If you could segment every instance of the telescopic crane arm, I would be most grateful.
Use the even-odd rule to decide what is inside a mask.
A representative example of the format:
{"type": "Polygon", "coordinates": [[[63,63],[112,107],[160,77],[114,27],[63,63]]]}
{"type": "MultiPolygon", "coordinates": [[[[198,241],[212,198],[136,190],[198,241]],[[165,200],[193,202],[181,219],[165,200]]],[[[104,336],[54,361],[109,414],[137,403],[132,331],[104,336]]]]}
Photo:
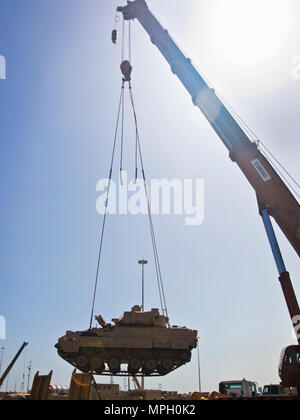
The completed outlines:
{"type": "Polygon", "coordinates": [[[6,370],[0,379],[0,387],[1,387],[5,379],[8,375],[16,362],[24,349],[28,344],[29,343],[25,342],[23,344],[15,356],[6,370]]]}
{"type": "Polygon", "coordinates": [[[300,205],[296,200],[272,166],[259,150],[256,144],[251,141],[211,87],[205,81],[193,65],[190,59],[186,58],[165,29],[161,25],[148,8],[145,0],[128,1],[127,6],[116,9],[123,14],[125,20],[137,19],[150,36],[152,43],[155,44],[170,65],[173,73],[178,77],[192,97],[193,102],[203,113],[228,150],[232,160],[236,162],[254,189],[257,195],[261,216],[265,209],[275,220],[299,256],[300,256],[300,205]]]}

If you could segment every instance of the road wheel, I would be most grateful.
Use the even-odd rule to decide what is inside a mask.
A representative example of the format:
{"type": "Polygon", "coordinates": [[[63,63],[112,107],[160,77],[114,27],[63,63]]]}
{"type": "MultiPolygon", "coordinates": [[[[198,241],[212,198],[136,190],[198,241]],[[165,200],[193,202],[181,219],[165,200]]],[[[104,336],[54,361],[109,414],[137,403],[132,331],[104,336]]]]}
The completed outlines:
{"type": "Polygon", "coordinates": [[[104,366],[103,359],[101,357],[95,356],[96,357],[92,357],[91,360],[90,364],[91,366],[94,371],[102,370],[103,372],[102,368],[104,368],[104,366]]]}
{"type": "Polygon", "coordinates": [[[188,362],[190,360],[191,356],[191,352],[187,350],[183,351],[180,354],[180,359],[184,362],[188,362]]]}
{"type": "Polygon", "coordinates": [[[105,366],[103,362],[102,366],[96,369],[95,368],[95,373],[98,375],[102,375],[102,374],[105,370],[105,366]]]}
{"type": "Polygon", "coordinates": [[[141,360],[137,358],[132,358],[129,363],[128,368],[129,372],[134,375],[135,374],[139,371],[142,365],[141,360]]]}
{"type": "Polygon", "coordinates": [[[111,358],[113,359],[109,359],[108,364],[110,371],[115,374],[119,372],[120,370],[120,363],[119,359],[115,358],[111,358]]]}
{"type": "Polygon", "coordinates": [[[163,359],[162,364],[163,369],[167,371],[171,371],[172,369],[174,364],[172,360],[168,358],[164,358],[166,359],[163,359]]]}
{"type": "Polygon", "coordinates": [[[90,369],[89,363],[88,362],[88,358],[84,355],[79,355],[76,359],[76,365],[78,368],[80,370],[85,373],[89,371],[90,369]]]}
{"type": "Polygon", "coordinates": [[[174,365],[172,360],[168,358],[165,358],[161,360],[160,364],[157,369],[160,375],[165,375],[169,373],[173,368],[174,365]]]}
{"type": "Polygon", "coordinates": [[[145,361],[143,365],[143,372],[148,375],[152,374],[156,369],[157,365],[156,361],[153,359],[149,359],[145,361]]]}

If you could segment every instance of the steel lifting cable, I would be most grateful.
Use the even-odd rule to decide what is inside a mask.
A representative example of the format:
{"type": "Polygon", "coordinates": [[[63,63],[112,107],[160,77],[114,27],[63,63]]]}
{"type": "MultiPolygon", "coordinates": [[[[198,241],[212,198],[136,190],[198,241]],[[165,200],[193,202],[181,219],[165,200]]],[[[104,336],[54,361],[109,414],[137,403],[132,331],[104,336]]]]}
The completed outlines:
{"type": "MultiPolygon", "coordinates": [[[[160,302],[163,315],[168,317],[168,313],[164,288],[162,275],[156,239],[148,191],[143,160],[139,134],[137,116],[133,96],[131,83],[129,81],[129,94],[134,116],[136,135],[136,179],[138,172],[138,157],[139,155],[145,191],[148,213],[151,238],[153,250],[156,273],[158,285],[160,302]]],[[[117,120],[115,132],[111,162],[109,174],[107,192],[105,205],[105,209],[101,232],[99,251],[96,274],[93,297],[90,324],[90,330],[92,327],[96,296],[98,287],[100,267],[103,245],[104,235],[106,223],[108,203],[114,162],[120,119],[122,118],[121,141],[123,141],[123,132],[124,126],[123,121],[124,97],[125,89],[123,80],[118,110],[117,120]]]]}
{"type": "MultiPolygon", "coordinates": [[[[138,174],[138,157],[140,158],[146,198],[147,202],[149,222],[152,245],[153,249],[155,266],[158,285],[161,308],[164,315],[168,316],[168,312],[166,302],[162,276],[156,240],[149,198],[148,193],[141,148],[136,111],[132,92],[132,88],[130,78],[126,76],[126,79],[129,83],[129,94],[134,116],[136,137],[135,146],[135,183],[137,182],[138,174]]],[[[128,25],[128,52],[129,64],[131,67],[132,51],[131,43],[132,45],[131,23],[129,20],[128,25]]],[[[124,114],[124,97],[123,95],[122,116],[122,126],[121,149],[121,169],[122,167],[124,140],[123,128],[124,114]]],[[[123,20],[122,49],[122,64],[125,58],[125,39],[126,35],[124,17],[123,20]]],[[[120,178],[122,184],[122,168],[120,178]]]]}
{"type": "MultiPolygon", "coordinates": [[[[136,135],[135,148],[135,183],[137,182],[138,172],[138,149],[139,137],[137,119],[134,103],[132,95],[132,87],[130,82],[129,84],[129,92],[134,116],[135,124],[136,135]]],[[[128,48],[129,52],[129,62],[132,63],[132,43],[131,26],[131,22],[129,19],[129,44],[128,48]]]]}
{"type": "MultiPolygon", "coordinates": [[[[158,285],[159,295],[161,307],[163,315],[168,317],[168,313],[165,294],[161,269],[154,227],[149,197],[148,192],[144,166],[142,154],[140,138],[139,134],[137,117],[133,95],[131,82],[129,79],[129,94],[133,112],[135,125],[135,133],[136,137],[135,146],[135,182],[137,182],[138,174],[138,156],[140,160],[141,168],[143,179],[148,212],[149,224],[152,244],[154,257],[155,267],[158,285]]],[[[129,20],[128,27],[128,47],[129,61],[131,64],[132,56],[132,49],[131,45],[132,41],[131,28],[131,23],[129,20]]],[[[123,35],[125,38],[125,31],[123,31],[123,35]]],[[[124,39],[123,44],[124,46],[124,39]]]]}
{"type": "MultiPolygon", "coordinates": [[[[126,33],[125,20],[123,17],[122,32],[122,57],[121,55],[122,61],[124,61],[125,57],[125,49],[126,33]]],[[[131,26],[131,22],[129,19],[128,24],[128,59],[131,64],[131,26]]]]}
{"type": "Polygon", "coordinates": [[[122,91],[123,95],[122,96],[122,110],[121,123],[122,127],[121,128],[121,151],[120,156],[121,154],[120,161],[120,182],[122,186],[123,184],[123,179],[122,175],[123,167],[123,159],[124,141],[124,128],[125,110],[125,103],[124,86],[124,82],[123,80],[122,91]]]}
{"type": "Polygon", "coordinates": [[[260,139],[258,145],[262,145],[265,151],[261,150],[261,147],[260,150],[263,155],[267,158],[266,154],[268,154],[269,158],[272,162],[273,165],[276,169],[279,174],[299,199],[300,199],[300,195],[299,193],[294,187],[284,174],[282,173],[281,169],[285,172],[298,188],[300,191],[300,186],[298,182],[295,179],[285,168],[280,162],[274,155],[260,139]]]}
{"type": "Polygon", "coordinates": [[[148,212],[149,222],[151,237],[153,249],[156,272],[158,283],[159,294],[161,307],[161,308],[164,313],[163,296],[161,284],[161,279],[159,261],[156,243],[151,211],[148,193],[146,180],[140,144],[138,128],[137,116],[134,103],[132,92],[131,82],[129,86],[129,91],[131,103],[133,111],[136,133],[136,180],[138,175],[138,151],[139,154],[144,185],[147,204],[147,208],[148,212]]]}
{"type": "Polygon", "coordinates": [[[130,19],[128,24],[129,26],[129,61],[131,64],[132,60],[131,45],[131,22],[130,19]]]}
{"type": "MultiPolygon", "coordinates": [[[[120,182],[123,186],[122,174],[123,166],[124,136],[125,104],[125,81],[129,82],[129,94],[134,116],[136,136],[135,147],[135,181],[137,181],[138,173],[138,156],[140,161],[147,203],[149,222],[154,258],[156,273],[158,284],[160,302],[163,315],[168,317],[168,313],[161,269],[156,240],[148,191],[141,148],[136,111],[132,92],[132,88],[129,76],[123,78],[119,103],[115,133],[108,182],[107,192],[105,204],[105,208],[101,232],[95,282],[94,289],[90,322],[90,330],[92,327],[93,319],[94,315],[95,303],[99,280],[100,267],[107,214],[108,203],[112,177],[120,120],[121,118],[121,146],[120,169],[120,182]]],[[[124,62],[125,52],[125,22],[123,18],[122,37],[122,63],[124,62]]],[[[129,22],[128,48],[129,58],[129,66],[131,61],[131,27],[129,22]]]]}
{"type": "Polygon", "coordinates": [[[241,127],[243,127],[250,137],[257,145],[260,150],[265,157],[272,162],[272,164],[275,168],[279,174],[286,183],[296,195],[300,200],[300,195],[291,183],[287,178],[282,172],[283,170],[285,173],[300,191],[300,185],[287,169],[281,163],[264,143],[256,134],[246,122],[241,117],[237,112],[220,93],[216,91],[219,97],[222,101],[227,107],[230,111],[233,117],[240,123],[241,127]],[[264,148],[265,152],[259,147],[261,146],[264,148]],[[268,157],[265,155],[268,154],[268,157]]]}
{"type": "MultiPolygon", "coordinates": [[[[300,194],[298,193],[290,182],[282,173],[278,167],[279,166],[286,174],[300,191],[300,185],[287,169],[283,165],[267,147],[251,128],[233,107],[222,95],[217,89],[213,89],[219,98],[228,109],[231,113],[231,114],[241,126],[249,136],[251,140],[255,142],[260,150],[264,156],[268,159],[265,154],[267,153],[273,165],[283,179],[292,190],[296,194],[298,198],[300,198],[300,194]],[[265,149],[265,153],[260,149],[260,144],[265,149]]],[[[212,84],[203,71],[198,69],[199,72],[208,85],[212,87],[212,84]]]]}
{"type": "Polygon", "coordinates": [[[116,126],[112,154],[110,169],[109,174],[107,191],[104,214],[101,232],[100,241],[99,251],[97,265],[95,282],[94,289],[92,304],[91,316],[90,321],[90,330],[92,327],[93,318],[94,314],[95,302],[97,291],[99,279],[99,275],[102,252],[104,235],[107,216],[108,201],[109,197],[113,169],[116,147],[118,132],[120,117],[121,109],[123,101],[124,95],[124,80],[122,83],[120,99],[118,109],[117,121],[116,126]]]}
{"type": "MultiPolygon", "coordinates": [[[[104,214],[100,238],[99,252],[98,257],[93,297],[90,321],[90,330],[92,327],[95,305],[96,296],[98,287],[100,267],[102,252],[104,236],[107,214],[108,203],[114,162],[117,140],[120,118],[122,112],[122,115],[121,151],[120,172],[120,181],[122,185],[123,150],[124,136],[124,89],[125,81],[123,78],[120,97],[118,109],[116,126],[115,131],[112,154],[110,169],[109,174],[107,191],[104,214]]],[[[122,62],[124,61],[125,49],[125,21],[123,17],[122,24],[122,49],[121,54],[122,62]]],[[[118,24],[117,15],[115,18],[115,25],[112,39],[114,44],[116,43],[117,37],[116,25],[118,24]]]]}
{"type": "Polygon", "coordinates": [[[161,307],[163,314],[168,317],[168,313],[165,294],[161,269],[156,239],[150,203],[148,192],[144,166],[142,154],[140,138],[138,128],[138,124],[137,117],[133,95],[131,83],[129,81],[129,93],[132,107],[134,116],[136,132],[136,139],[141,168],[143,179],[148,210],[149,223],[153,249],[155,265],[157,277],[161,307]]]}
{"type": "Polygon", "coordinates": [[[122,25],[122,54],[121,59],[122,57],[122,62],[124,61],[125,53],[125,20],[123,16],[122,25]]]}

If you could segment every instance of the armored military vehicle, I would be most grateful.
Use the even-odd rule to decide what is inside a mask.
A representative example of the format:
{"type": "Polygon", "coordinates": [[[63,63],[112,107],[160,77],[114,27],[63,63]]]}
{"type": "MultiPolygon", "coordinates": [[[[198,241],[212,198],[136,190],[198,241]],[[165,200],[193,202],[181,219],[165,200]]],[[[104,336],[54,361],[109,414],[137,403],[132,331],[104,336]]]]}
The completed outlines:
{"type": "Polygon", "coordinates": [[[100,315],[95,317],[101,328],[94,328],[89,330],[76,332],[68,331],[65,336],[59,339],[55,347],[62,358],[83,372],[92,372],[96,374],[111,374],[116,375],[121,374],[150,376],[155,375],[159,376],[165,375],[187,363],[191,360],[191,350],[197,347],[197,331],[188,329],[186,327],[168,326],[168,317],[160,315],[158,308],[147,312],[142,312],[140,306],[134,306],[130,312],[125,312],[121,319],[113,319],[112,324],[106,323],[100,315]],[[127,365],[124,371],[121,365],[127,365]]]}

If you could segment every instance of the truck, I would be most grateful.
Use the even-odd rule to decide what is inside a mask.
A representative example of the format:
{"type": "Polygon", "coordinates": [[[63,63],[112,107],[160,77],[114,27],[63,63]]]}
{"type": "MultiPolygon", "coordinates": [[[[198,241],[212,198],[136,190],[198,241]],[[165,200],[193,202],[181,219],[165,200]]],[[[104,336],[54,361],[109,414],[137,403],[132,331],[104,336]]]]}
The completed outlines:
{"type": "Polygon", "coordinates": [[[297,395],[297,391],[293,388],[288,388],[284,387],[282,383],[280,384],[273,384],[265,385],[262,391],[262,392],[261,396],[270,399],[285,399],[283,398],[289,399],[293,398],[297,395]]]}
{"type": "Polygon", "coordinates": [[[258,396],[258,390],[256,382],[248,381],[244,378],[245,379],[234,381],[226,381],[220,382],[219,386],[219,390],[220,394],[225,395],[231,398],[238,398],[242,399],[245,398],[250,399],[254,398],[258,396]]]}

